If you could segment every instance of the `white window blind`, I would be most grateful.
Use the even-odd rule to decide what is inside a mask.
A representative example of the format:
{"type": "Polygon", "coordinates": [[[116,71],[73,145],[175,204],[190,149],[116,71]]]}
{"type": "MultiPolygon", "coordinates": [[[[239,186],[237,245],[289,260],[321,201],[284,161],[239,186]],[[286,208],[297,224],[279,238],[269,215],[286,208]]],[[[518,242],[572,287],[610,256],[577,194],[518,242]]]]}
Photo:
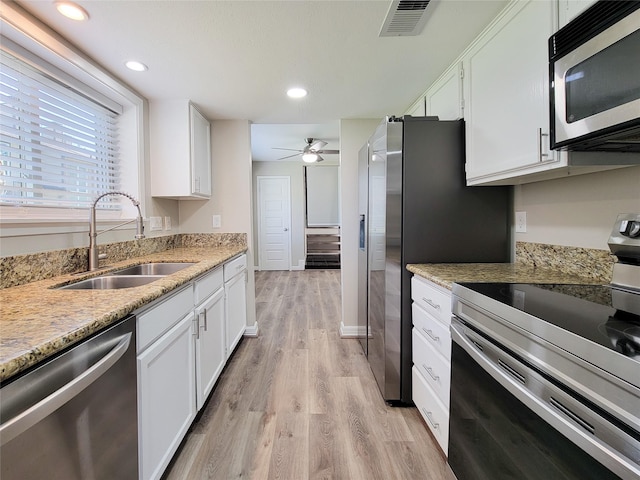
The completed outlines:
{"type": "MultiPolygon", "coordinates": [[[[69,208],[88,208],[98,194],[120,189],[120,174],[118,148],[117,114],[66,86],[61,84],[24,62],[2,51],[0,69],[0,205],[69,208]]],[[[106,197],[98,206],[104,209],[120,209],[118,199],[106,197]]]]}

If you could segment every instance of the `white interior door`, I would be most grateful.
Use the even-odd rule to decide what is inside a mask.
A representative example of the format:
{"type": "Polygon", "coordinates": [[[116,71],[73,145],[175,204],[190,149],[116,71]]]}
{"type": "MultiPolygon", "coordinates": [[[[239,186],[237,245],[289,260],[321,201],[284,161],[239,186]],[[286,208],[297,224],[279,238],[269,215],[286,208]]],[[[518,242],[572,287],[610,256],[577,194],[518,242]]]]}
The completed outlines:
{"type": "Polygon", "coordinates": [[[290,270],[291,258],[290,244],[291,240],[290,230],[291,220],[290,191],[290,177],[280,176],[257,176],[258,214],[259,269],[264,270],[290,270]]]}

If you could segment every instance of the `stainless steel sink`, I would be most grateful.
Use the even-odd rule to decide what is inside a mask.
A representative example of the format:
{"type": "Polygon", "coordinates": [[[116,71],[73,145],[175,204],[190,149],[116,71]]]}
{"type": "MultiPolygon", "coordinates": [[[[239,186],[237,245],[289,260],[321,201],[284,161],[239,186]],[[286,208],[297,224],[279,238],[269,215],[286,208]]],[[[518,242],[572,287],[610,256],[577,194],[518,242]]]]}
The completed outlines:
{"type": "Polygon", "coordinates": [[[162,275],[105,275],[92,278],[67,285],[57,288],[62,289],[76,289],[80,290],[85,289],[94,289],[98,290],[130,288],[145,285],[165,277],[162,275]]]}
{"type": "Polygon", "coordinates": [[[193,265],[195,263],[180,262],[175,263],[149,263],[131,266],[111,273],[110,275],[116,276],[129,275],[169,275],[193,265]]]}

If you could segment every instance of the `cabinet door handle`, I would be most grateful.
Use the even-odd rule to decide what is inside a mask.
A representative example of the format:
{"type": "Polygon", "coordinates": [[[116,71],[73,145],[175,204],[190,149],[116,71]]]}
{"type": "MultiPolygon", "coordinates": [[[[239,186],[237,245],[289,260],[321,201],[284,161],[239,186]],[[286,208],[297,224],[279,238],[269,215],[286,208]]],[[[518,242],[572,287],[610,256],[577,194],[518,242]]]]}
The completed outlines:
{"type": "Polygon", "coordinates": [[[435,422],[433,418],[432,412],[427,411],[423,406],[422,410],[429,422],[435,430],[438,430],[439,428],[439,423],[435,422]]]}
{"type": "Polygon", "coordinates": [[[426,328],[422,327],[422,329],[427,335],[429,337],[435,342],[439,342],[439,336],[434,335],[432,331],[433,330],[427,330],[426,328]]]}
{"type": "Polygon", "coordinates": [[[439,380],[439,376],[434,374],[433,369],[425,364],[423,362],[423,367],[434,381],[438,382],[439,380]]]}
{"type": "Polygon", "coordinates": [[[543,153],[542,144],[542,138],[544,137],[548,137],[549,135],[548,133],[544,133],[542,132],[542,128],[538,128],[538,158],[539,162],[543,162],[544,161],[543,157],[547,157],[550,155],[547,153],[543,153]]]}
{"type": "Polygon", "coordinates": [[[432,300],[425,297],[422,297],[423,301],[424,301],[429,305],[439,311],[441,310],[441,308],[439,304],[437,304],[433,301],[432,300]]]}
{"type": "Polygon", "coordinates": [[[195,339],[199,339],[200,321],[199,323],[200,314],[199,314],[195,316],[193,322],[195,325],[195,329],[194,327],[195,332],[192,334],[197,338],[195,339]]]}
{"type": "Polygon", "coordinates": [[[202,313],[204,316],[204,330],[207,331],[208,329],[208,324],[207,309],[205,309],[202,313]]]}

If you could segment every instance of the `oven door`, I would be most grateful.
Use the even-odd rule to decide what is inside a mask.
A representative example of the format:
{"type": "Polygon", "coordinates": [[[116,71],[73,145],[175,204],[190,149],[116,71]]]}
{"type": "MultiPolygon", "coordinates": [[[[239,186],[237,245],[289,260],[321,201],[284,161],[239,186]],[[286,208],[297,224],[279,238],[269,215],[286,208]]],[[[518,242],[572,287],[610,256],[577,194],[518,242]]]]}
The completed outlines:
{"type": "Polygon", "coordinates": [[[449,462],[458,480],[487,479],[561,479],[600,480],[620,478],[640,478],[638,438],[612,424],[578,400],[556,382],[552,383],[543,373],[535,370],[492,339],[454,318],[452,325],[452,366],[450,418],[449,462]]]}
{"type": "Polygon", "coordinates": [[[596,36],[586,41],[565,55],[552,61],[551,84],[553,112],[552,148],[565,147],[572,149],[603,149],[617,151],[638,151],[640,116],[640,62],[629,60],[635,57],[640,49],[640,9],[625,17],[596,36]]]}

